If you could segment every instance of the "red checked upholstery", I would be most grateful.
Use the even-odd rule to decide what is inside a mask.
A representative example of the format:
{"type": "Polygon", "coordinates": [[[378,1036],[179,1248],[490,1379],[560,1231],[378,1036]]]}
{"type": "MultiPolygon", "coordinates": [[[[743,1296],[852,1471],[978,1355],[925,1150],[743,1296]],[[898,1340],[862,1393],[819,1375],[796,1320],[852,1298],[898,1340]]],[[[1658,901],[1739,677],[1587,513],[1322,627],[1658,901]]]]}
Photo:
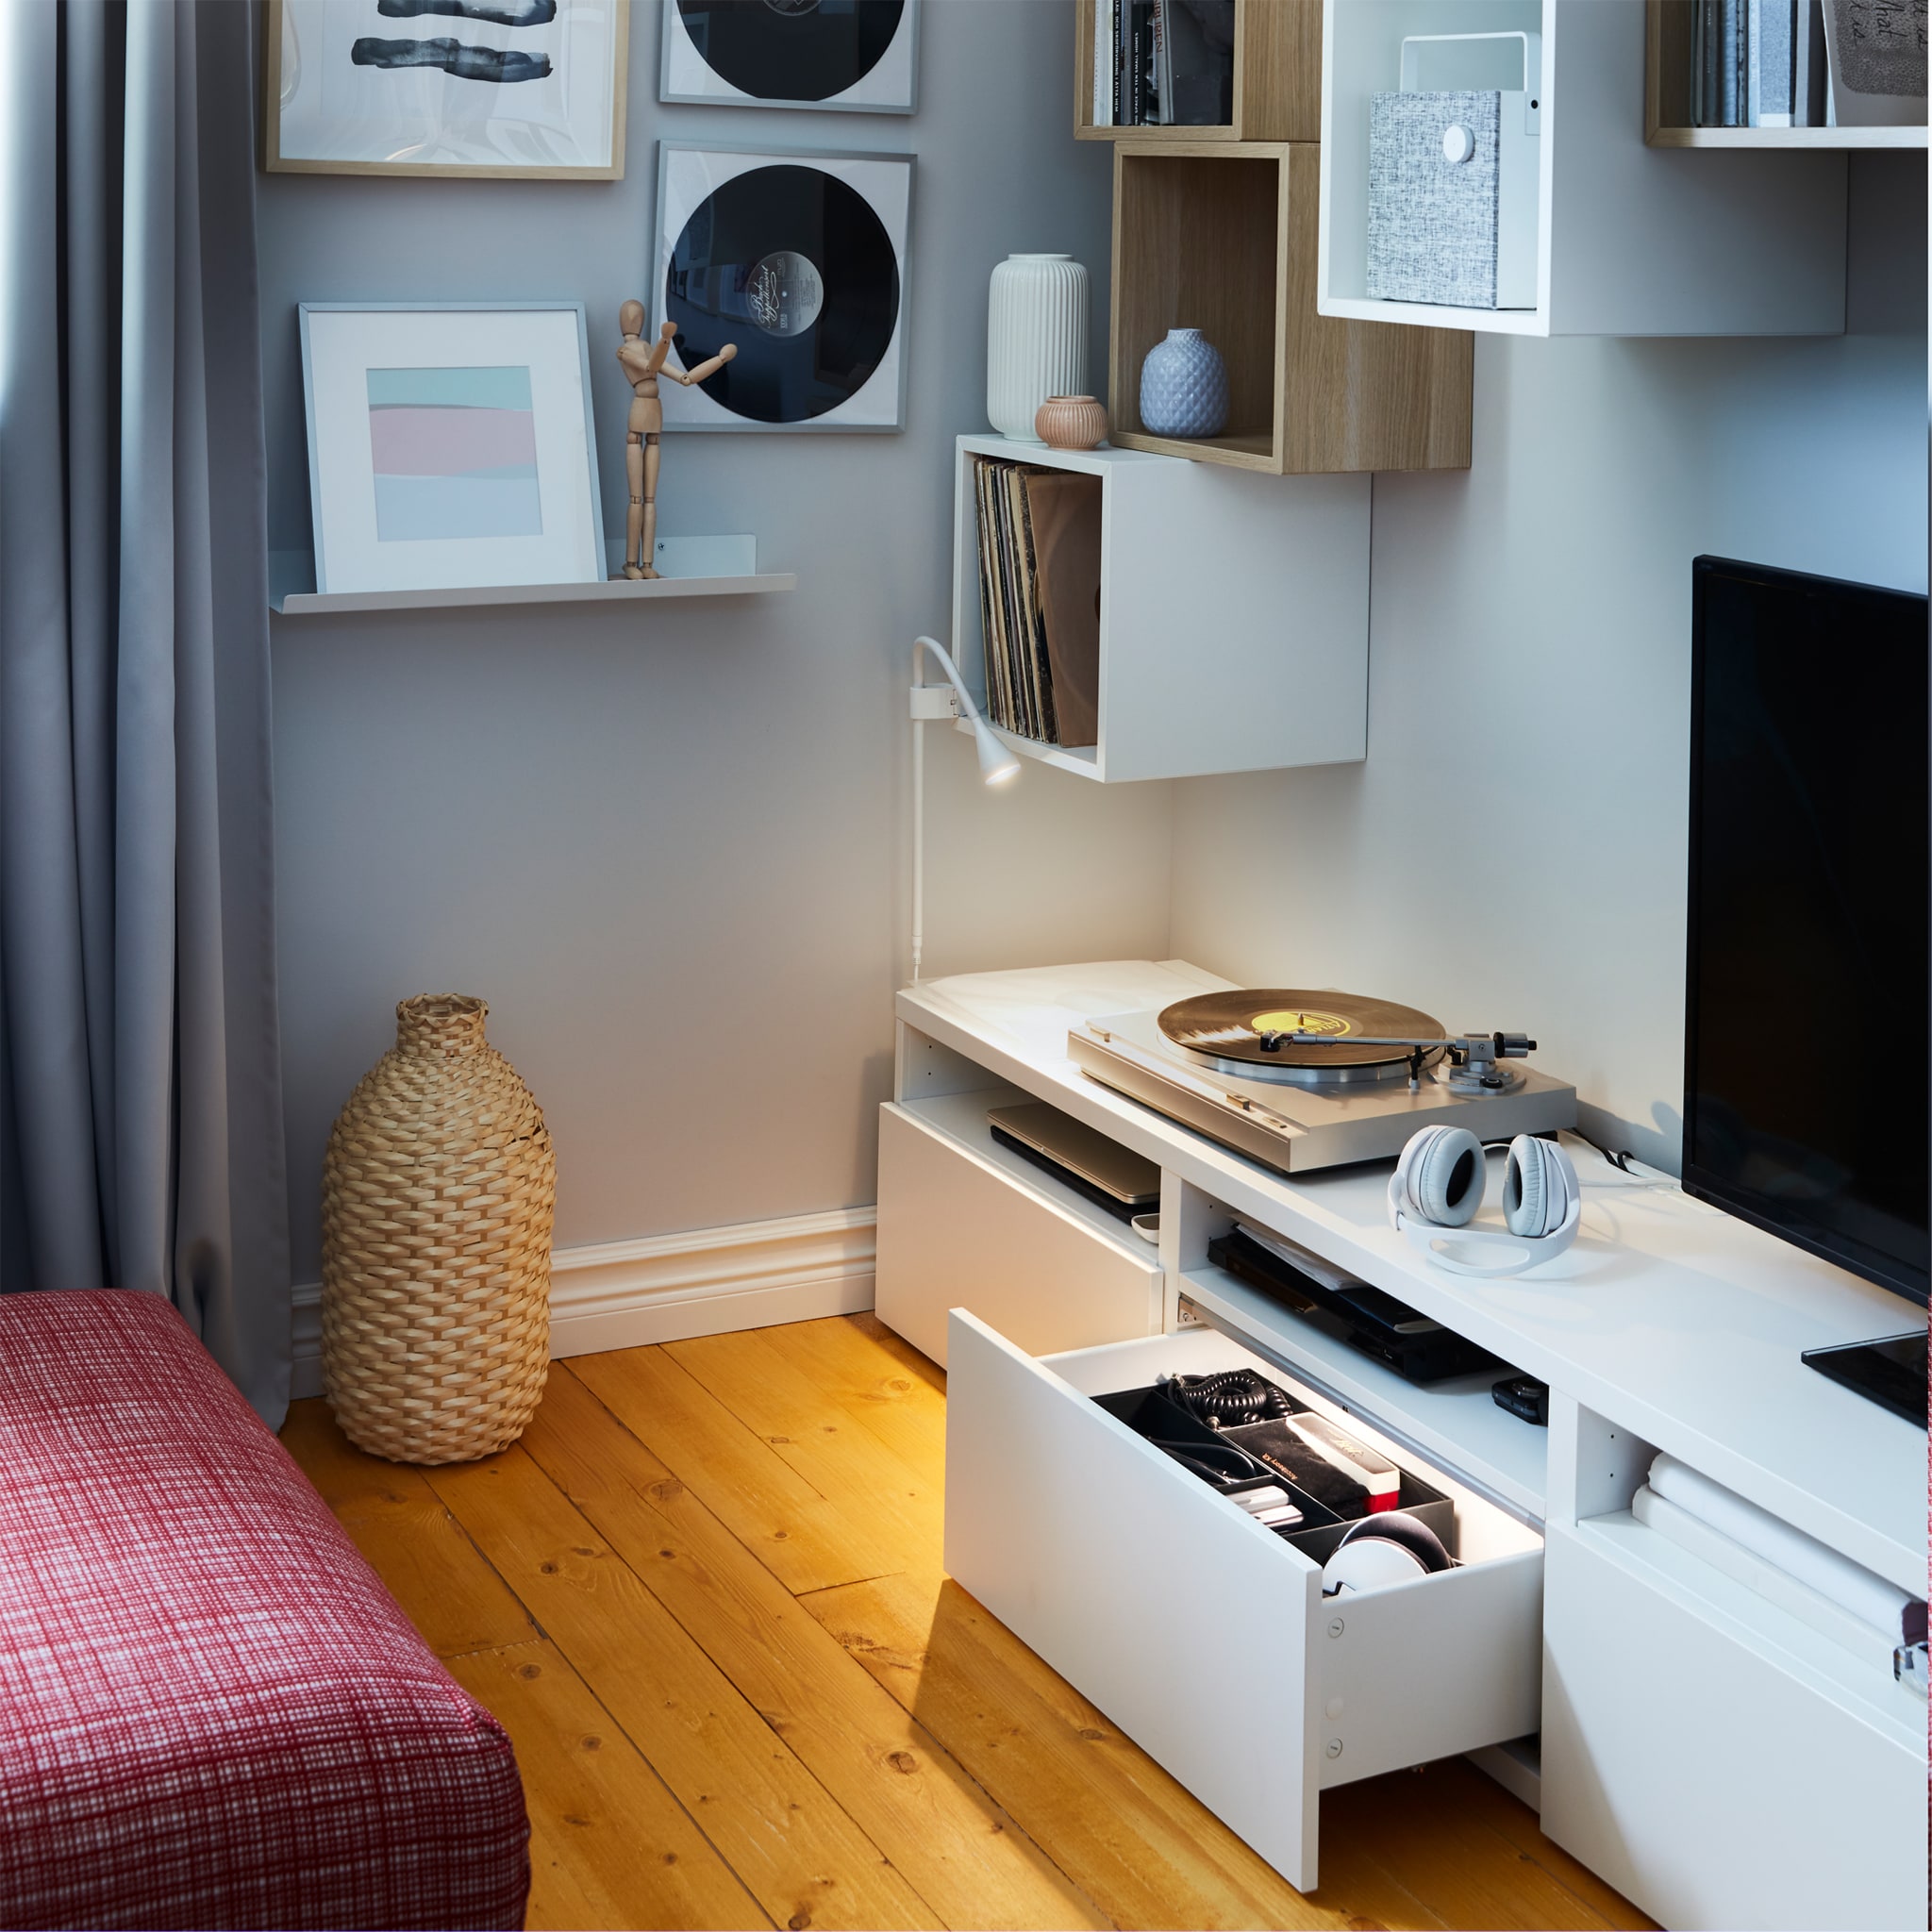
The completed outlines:
{"type": "Polygon", "coordinates": [[[144,1292],[0,1293],[0,1927],[521,1927],[528,1887],[527,1820],[513,1752],[500,1725],[454,1682],[393,1603],[295,1465],[166,1303],[144,1292]]]}

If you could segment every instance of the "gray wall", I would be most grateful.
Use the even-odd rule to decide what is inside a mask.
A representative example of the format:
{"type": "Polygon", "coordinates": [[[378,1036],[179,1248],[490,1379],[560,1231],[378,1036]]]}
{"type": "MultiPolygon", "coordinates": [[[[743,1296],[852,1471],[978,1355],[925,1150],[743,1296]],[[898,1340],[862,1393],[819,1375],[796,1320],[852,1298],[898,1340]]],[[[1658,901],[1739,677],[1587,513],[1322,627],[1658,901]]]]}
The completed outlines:
{"type": "MultiPolygon", "coordinates": [[[[1374,494],[1370,754],[1364,765],[1177,785],[1170,942],[1175,953],[1246,984],[1347,988],[1411,1002],[1455,1026],[1528,1028],[1541,1041],[1540,1063],[1565,1077],[1641,1152],[1674,1164],[1680,1125],[1690,558],[1708,552],[1910,589],[1926,588],[1925,161],[1922,156],[1853,157],[1849,333],[1830,341],[1476,340],[1474,467],[1465,476],[1378,476],[1374,494]]],[[[1828,667],[1821,667],[1821,725],[1856,731],[1857,719],[1832,717],[1828,667]]]]}
{"type": "MultiPolygon", "coordinates": [[[[560,1150],[558,1241],[569,1245],[822,1209],[874,1198],[874,1108],[889,1082],[891,992],[907,970],[908,641],[946,622],[951,437],[982,426],[986,276],[1009,249],[1067,248],[1105,276],[1109,156],[1069,136],[1071,9],[1064,0],[927,0],[920,113],[909,121],[658,106],[656,7],[639,0],[632,55],[629,177],[618,184],[428,184],[264,176],[261,219],[275,545],[308,546],[296,301],[575,295],[590,308],[608,520],[621,529],[624,390],[611,358],[617,305],[644,283],[658,135],[916,152],[909,428],[903,437],[667,438],[662,527],[671,534],[755,529],[765,565],[800,573],[799,592],[745,606],[276,623],[277,793],[284,1027],[298,1277],[317,1274],[316,1184],[328,1121],[390,1037],[392,1002],[410,991],[458,988],[491,1001],[491,1031],[545,1104],[560,1150]]],[[[1842,340],[1694,342],[1477,339],[1475,461],[1470,475],[1376,479],[1370,757],[1365,766],[1108,790],[1032,765],[1010,791],[981,791],[963,738],[929,732],[927,972],[1174,953],[1251,983],[1341,985],[1410,1000],[1452,1023],[1531,1027],[1557,1069],[1655,1157],[1674,1155],[1679,1062],[1690,558],[1704,549],[1917,589],[1925,585],[1924,161],[1854,158],[1852,329],[1842,340]]],[[[1096,290],[1094,386],[1104,386],[1105,290],[1096,290]]]]}
{"type": "MultiPolygon", "coordinates": [[[[986,288],[992,265],[1008,250],[1069,249],[1098,272],[1093,354],[1104,355],[1110,157],[1070,137],[1072,11],[1067,0],[927,0],[918,114],[910,119],[659,106],[657,7],[640,0],[633,20],[627,178],[616,184],[453,183],[264,175],[260,213],[274,547],[308,548],[308,514],[295,306],[301,300],[575,296],[589,308],[608,527],[622,531],[625,389],[613,362],[618,305],[645,286],[658,136],[916,152],[908,430],[902,436],[667,437],[661,500],[665,534],[755,530],[764,566],[799,573],[797,593],[738,604],[281,622],[275,626],[279,891],[288,1122],[299,1280],[317,1275],[319,1168],[328,1123],[391,1036],[393,1002],[421,990],[461,990],[490,1000],[492,1034],[544,1104],[559,1157],[558,1241],[570,1245],[835,1208],[874,1198],[874,1111],[889,1082],[891,991],[906,973],[909,640],[921,628],[943,635],[948,599],[950,439],[983,426],[986,288]]],[[[1164,951],[1170,802],[1163,787],[1113,791],[1033,766],[1007,791],[981,791],[965,739],[930,730],[928,972],[1164,951]]]]}

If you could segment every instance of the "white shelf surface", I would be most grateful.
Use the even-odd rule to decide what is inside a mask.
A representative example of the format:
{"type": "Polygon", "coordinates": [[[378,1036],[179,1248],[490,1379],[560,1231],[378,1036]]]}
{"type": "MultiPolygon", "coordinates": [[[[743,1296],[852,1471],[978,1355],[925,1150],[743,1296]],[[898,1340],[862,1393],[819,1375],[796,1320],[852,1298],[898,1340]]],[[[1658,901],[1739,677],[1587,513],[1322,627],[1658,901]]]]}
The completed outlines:
{"type": "Polygon", "coordinates": [[[668,574],[655,579],[631,580],[620,575],[625,555],[621,541],[606,543],[610,575],[605,581],[317,593],[312,554],[303,551],[272,551],[269,558],[270,608],[283,616],[373,613],[412,610],[649,602],[672,599],[769,594],[796,589],[795,574],[756,572],[756,539],[748,535],[659,539],[655,561],[668,574]]]}
{"type": "MultiPolygon", "coordinates": [[[[1171,1170],[1224,1207],[1319,1253],[1917,1595],[1925,1588],[1924,1434],[1803,1365],[1801,1351],[1908,1331],[1924,1319],[1909,1303],[1685,1195],[1672,1184],[1636,1184],[1573,1140],[1584,1186],[1583,1231],[1570,1253],[1519,1279],[1467,1279],[1434,1267],[1386,1222],[1387,1162],[1288,1180],[1091,1079],[1066,1057],[1066,1031],[1085,1019],[1154,1008],[1230,983],[1177,960],[1107,962],[941,978],[899,992],[895,1012],[910,1027],[1171,1170]]],[[[1488,1198],[1500,1199],[1501,1152],[1494,1156],[1488,1198]]],[[[1493,1205],[1482,1219],[1501,1227],[1493,1205]]]]}
{"type": "Polygon", "coordinates": [[[641,580],[620,579],[591,583],[326,593],[291,591],[271,599],[271,608],[284,617],[463,608],[632,603],[766,594],[794,591],[798,581],[794,573],[641,580]]]}
{"type": "Polygon", "coordinates": [[[1638,0],[1324,0],[1317,308],[1323,316],[1503,334],[1690,337],[1841,333],[1844,325],[1845,143],[1807,143],[1771,164],[1747,152],[1695,158],[1680,147],[1644,142],[1645,8],[1638,0]],[[1367,292],[1369,127],[1372,95],[1398,88],[1401,41],[1409,35],[1540,31],[1542,44],[1538,196],[1538,304],[1525,310],[1467,308],[1371,298],[1367,292]]]}
{"type": "Polygon", "coordinates": [[[1212,1265],[1184,1274],[1179,1289],[1216,1327],[1288,1370],[1306,1377],[1340,1405],[1432,1462],[1446,1463],[1502,1507],[1541,1527],[1545,1513],[1547,1429],[1525,1423],[1496,1406],[1491,1390],[1501,1370],[1419,1386],[1292,1313],[1226,1272],[1212,1265]]]}
{"type": "MultiPolygon", "coordinates": [[[[1100,778],[1097,746],[1070,747],[1026,738],[990,724],[994,737],[1015,753],[1044,764],[1091,779],[1100,778]]],[[[971,737],[973,728],[971,722],[963,717],[956,721],[956,730],[971,737]]]]}
{"type": "Polygon", "coordinates": [[[899,1101],[901,1109],[982,1161],[996,1168],[1021,1189],[1081,1223],[1092,1234],[1141,1266],[1153,1266],[1158,1259],[1156,1247],[1134,1233],[1127,1224],[993,1138],[986,1114],[991,1108],[1029,1102],[1034,1096],[1015,1086],[998,1086],[966,1093],[899,1101]]]}
{"type": "Polygon", "coordinates": [[[1837,152],[1857,150],[1926,148],[1929,131],[1925,125],[1886,125],[1823,127],[1659,127],[1649,139],[1654,147],[1800,152],[1837,152]]]}

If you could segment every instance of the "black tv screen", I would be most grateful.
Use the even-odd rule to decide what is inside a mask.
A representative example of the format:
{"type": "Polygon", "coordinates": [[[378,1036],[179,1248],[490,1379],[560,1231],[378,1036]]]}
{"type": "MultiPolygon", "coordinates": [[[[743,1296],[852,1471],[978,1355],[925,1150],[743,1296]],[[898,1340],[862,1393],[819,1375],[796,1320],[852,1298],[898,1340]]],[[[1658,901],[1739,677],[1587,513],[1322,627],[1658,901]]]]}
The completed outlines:
{"type": "Polygon", "coordinates": [[[1927,598],[1707,557],[1694,561],[1684,1188],[1690,1192],[1924,1305],[1928,1297],[1928,746],[1927,598]]]}

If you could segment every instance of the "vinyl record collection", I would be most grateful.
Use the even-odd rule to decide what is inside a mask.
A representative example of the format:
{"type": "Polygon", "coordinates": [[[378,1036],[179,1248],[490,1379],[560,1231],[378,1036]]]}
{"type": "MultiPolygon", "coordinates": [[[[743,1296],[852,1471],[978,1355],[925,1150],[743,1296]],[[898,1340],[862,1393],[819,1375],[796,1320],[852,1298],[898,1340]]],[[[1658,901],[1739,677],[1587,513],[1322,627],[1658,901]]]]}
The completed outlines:
{"type": "Polygon", "coordinates": [[[988,716],[993,724],[1028,739],[1064,745],[1090,745],[1097,741],[1101,487],[1098,476],[986,458],[974,458],[988,716]]]}
{"type": "Polygon", "coordinates": [[[1096,0],[1091,122],[1093,125],[1218,125],[1231,123],[1235,0],[1096,0]]]}
{"type": "Polygon", "coordinates": [[[1692,0],[1692,109],[1694,125],[1705,126],[1816,126],[1826,125],[1827,66],[1824,0],[1692,0]]]}

